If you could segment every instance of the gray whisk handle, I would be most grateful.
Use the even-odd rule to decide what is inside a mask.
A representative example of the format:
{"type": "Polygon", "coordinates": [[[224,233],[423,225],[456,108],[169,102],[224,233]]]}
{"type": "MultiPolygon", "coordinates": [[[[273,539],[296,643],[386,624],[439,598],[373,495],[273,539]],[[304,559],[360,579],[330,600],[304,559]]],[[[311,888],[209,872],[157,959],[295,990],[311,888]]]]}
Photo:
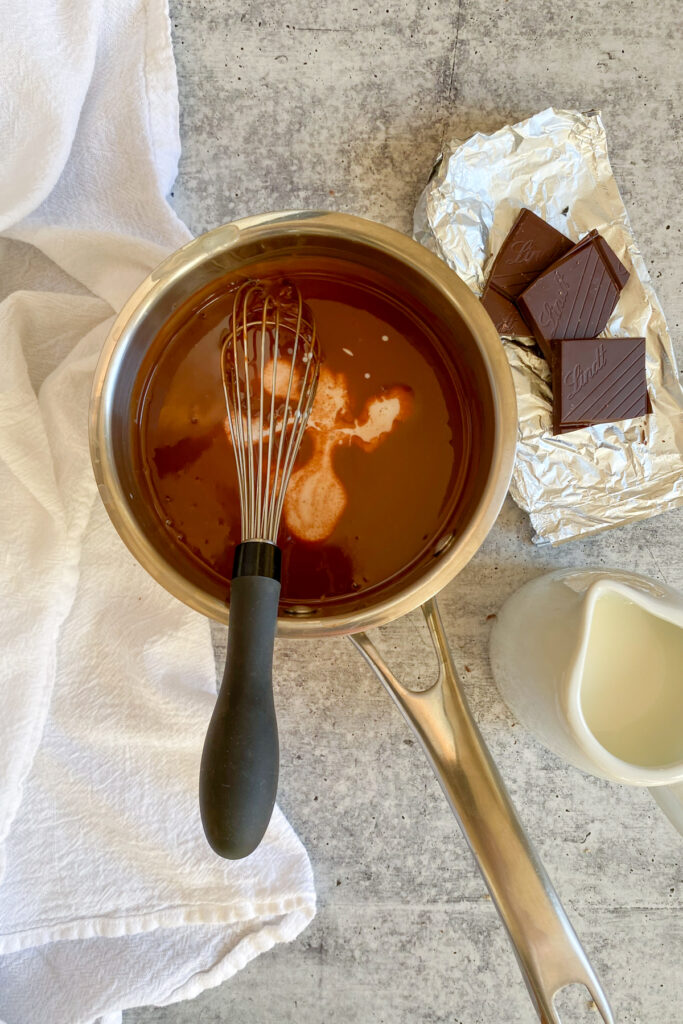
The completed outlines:
{"type": "Polygon", "coordinates": [[[231,589],[227,658],[224,676],[207,733],[201,761],[199,793],[201,818],[207,840],[216,853],[228,859],[240,859],[250,854],[259,844],[268,826],[276,799],[279,765],[279,744],[272,686],[272,660],[280,589],[279,574],[279,550],[273,545],[257,542],[248,542],[238,547],[231,589]],[[278,578],[265,575],[238,575],[253,570],[276,573],[278,578]]]}

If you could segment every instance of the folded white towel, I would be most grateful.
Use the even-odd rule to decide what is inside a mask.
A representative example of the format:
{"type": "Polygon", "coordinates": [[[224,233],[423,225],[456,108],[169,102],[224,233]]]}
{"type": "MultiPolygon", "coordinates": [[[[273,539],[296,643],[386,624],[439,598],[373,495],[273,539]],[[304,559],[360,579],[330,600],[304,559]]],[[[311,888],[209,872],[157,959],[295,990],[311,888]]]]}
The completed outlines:
{"type": "Polygon", "coordinates": [[[119,541],[98,498],[87,451],[87,412],[93,368],[114,314],[153,265],[190,236],[164,199],[175,176],[179,151],[176,83],[165,0],[0,0],[3,100],[0,106],[0,302],[0,581],[0,1018],[8,1024],[78,1024],[106,1015],[109,1024],[127,1007],[186,999],[230,976],[257,954],[300,933],[316,912],[311,867],[300,843],[277,808],[263,844],[248,860],[229,864],[212,855],[203,837],[197,807],[198,762],[216,685],[208,622],[181,606],[146,575],[119,541]]]}

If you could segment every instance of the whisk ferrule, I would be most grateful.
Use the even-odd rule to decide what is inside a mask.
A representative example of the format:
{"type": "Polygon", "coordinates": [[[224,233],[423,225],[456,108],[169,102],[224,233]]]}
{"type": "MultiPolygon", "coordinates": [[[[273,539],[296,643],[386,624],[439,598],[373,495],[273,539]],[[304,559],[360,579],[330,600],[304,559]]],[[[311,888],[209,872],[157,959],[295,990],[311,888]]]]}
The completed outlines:
{"type": "Polygon", "coordinates": [[[250,540],[240,543],[235,550],[232,577],[234,579],[244,576],[262,576],[281,582],[281,552],[279,547],[271,541],[259,539],[257,540],[250,540]]]}

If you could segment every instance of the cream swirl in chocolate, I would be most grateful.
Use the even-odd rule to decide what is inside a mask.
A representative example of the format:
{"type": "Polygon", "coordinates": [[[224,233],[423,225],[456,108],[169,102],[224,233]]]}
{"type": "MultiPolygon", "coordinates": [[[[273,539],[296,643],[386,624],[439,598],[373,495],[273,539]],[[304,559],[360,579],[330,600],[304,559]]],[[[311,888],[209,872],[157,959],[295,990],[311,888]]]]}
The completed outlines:
{"type": "MultiPolygon", "coordinates": [[[[471,409],[457,363],[457,327],[444,339],[423,311],[391,281],[342,260],[292,257],[250,267],[252,276],[280,276],[295,281],[315,319],[323,357],[318,394],[289,487],[278,542],[283,552],[283,608],[308,601],[355,599],[431,558],[444,530],[452,531],[467,475],[473,464],[471,409]]],[[[191,300],[161,330],[150,352],[150,365],[139,380],[135,428],[140,440],[140,468],[146,477],[159,522],[198,569],[227,591],[234,549],[239,540],[239,505],[234,463],[224,425],[225,413],[218,356],[236,279],[227,277],[191,300]]]]}

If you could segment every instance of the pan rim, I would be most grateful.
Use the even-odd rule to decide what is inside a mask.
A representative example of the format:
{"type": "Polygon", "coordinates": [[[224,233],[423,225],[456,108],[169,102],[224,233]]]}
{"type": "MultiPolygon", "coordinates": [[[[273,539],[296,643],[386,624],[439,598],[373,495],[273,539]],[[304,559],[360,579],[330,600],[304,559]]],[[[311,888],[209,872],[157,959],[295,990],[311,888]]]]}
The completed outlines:
{"type": "Polygon", "coordinates": [[[495,416],[491,460],[482,493],[466,524],[444,555],[416,580],[372,605],[318,617],[279,615],[277,636],[307,638],[350,634],[383,625],[418,607],[434,596],[463,569],[478,550],[495,521],[506,496],[513,468],[516,442],[517,412],[511,372],[496,329],[474,294],[442,260],[406,235],[376,222],[348,214],[325,211],[285,211],[257,215],[225,224],[191,241],[162,261],[146,278],[122,308],[107,337],[95,371],[90,403],[89,432],[91,459],[99,493],[114,527],[134,557],[161,586],[188,606],[214,620],[227,624],[229,616],[227,604],[189,581],[162,557],[137,523],[117,473],[108,426],[117,376],[127,343],[152,306],[171,285],[195,267],[247,243],[283,233],[340,237],[373,247],[407,265],[430,282],[457,311],[477,343],[491,393],[495,416]]]}

